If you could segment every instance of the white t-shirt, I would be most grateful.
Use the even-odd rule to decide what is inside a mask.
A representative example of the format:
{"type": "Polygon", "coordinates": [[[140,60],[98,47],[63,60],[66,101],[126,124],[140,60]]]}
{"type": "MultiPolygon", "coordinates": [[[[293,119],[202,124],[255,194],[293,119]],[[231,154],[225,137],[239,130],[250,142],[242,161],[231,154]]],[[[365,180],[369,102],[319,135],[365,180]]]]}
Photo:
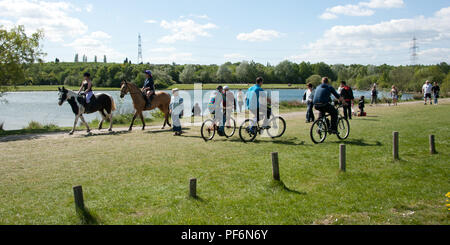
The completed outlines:
{"type": "Polygon", "coordinates": [[[423,88],[424,93],[427,94],[431,94],[432,90],[432,85],[430,84],[424,84],[422,90],[423,88]]]}

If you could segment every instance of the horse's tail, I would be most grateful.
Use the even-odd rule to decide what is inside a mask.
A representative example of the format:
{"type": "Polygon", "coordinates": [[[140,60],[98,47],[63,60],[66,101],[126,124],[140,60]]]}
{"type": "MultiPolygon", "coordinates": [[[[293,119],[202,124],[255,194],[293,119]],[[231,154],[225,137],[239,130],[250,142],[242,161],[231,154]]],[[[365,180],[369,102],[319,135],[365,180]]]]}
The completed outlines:
{"type": "Polygon", "coordinates": [[[116,110],[116,106],[113,98],[111,97],[113,96],[109,96],[111,101],[111,111],[115,111],[116,110]]]}

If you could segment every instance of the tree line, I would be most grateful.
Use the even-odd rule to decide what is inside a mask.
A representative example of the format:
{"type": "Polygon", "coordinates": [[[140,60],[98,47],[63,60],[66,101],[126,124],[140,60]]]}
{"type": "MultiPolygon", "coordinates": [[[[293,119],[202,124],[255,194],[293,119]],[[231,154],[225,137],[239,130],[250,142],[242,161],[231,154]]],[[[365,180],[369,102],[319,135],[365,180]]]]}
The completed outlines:
{"type": "Polygon", "coordinates": [[[184,83],[188,84],[197,83],[225,83],[229,84],[240,83],[253,83],[258,76],[264,77],[266,83],[289,84],[304,84],[309,82],[315,85],[320,84],[321,77],[328,77],[336,84],[344,80],[354,88],[363,90],[368,89],[376,82],[380,88],[390,88],[393,84],[401,91],[415,92],[420,91],[423,84],[426,80],[440,83],[443,91],[450,92],[450,78],[449,74],[450,66],[444,62],[434,65],[401,66],[379,65],[345,65],[341,64],[329,65],[323,62],[312,64],[308,62],[295,63],[287,60],[275,65],[244,61],[235,63],[228,62],[221,65],[197,65],[163,64],[159,65],[151,64],[133,64],[127,59],[121,64],[115,63],[79,62],[68,63],[63,62],[36,63],[27,67],[25,71],[25,78],[18,82],[18,85],[67,85],[78,86],[83,79],[82,74],[89,71],[92,76],[94,85],[98,87],[119,87],[123,79],[131,81],[141,86],[145,79],[143,72],[148,69],[152,70],[157,89],[162,89],[174,84],[184,83]]]}

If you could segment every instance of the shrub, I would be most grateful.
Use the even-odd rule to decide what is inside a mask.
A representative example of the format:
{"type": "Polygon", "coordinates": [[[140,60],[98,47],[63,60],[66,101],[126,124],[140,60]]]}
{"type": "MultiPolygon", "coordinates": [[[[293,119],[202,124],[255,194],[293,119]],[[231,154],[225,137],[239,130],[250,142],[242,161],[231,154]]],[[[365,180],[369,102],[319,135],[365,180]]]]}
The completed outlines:
{"type": "Polygon", "coordinates": [[[31,130],[46,129],[46,130],[53,129],[58,129],[59,127],[57,125],[51,124],[42,125],[41,123],[34,121],[30,121],[27,127],[23,128],[27,130],[31,130]]]}
{"type": "Polygon", "coordinates": [[[306,106],[306,104],[304,104],[299,101],[282,101],[280,104],[280,108],[286,109],[297,108],[305,108],[306,106]]]}

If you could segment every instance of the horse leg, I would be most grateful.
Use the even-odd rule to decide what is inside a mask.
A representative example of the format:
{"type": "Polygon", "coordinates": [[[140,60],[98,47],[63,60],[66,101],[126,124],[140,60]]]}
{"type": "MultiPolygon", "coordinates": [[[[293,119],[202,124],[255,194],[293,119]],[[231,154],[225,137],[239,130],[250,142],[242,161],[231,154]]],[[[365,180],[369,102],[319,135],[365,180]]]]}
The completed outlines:
{"type": "Polygon", "coordinates": [[[91,130],[90,130],[89,126],[85,120],[82,114],[80,117],[80,118],[83,123],[84,123],[87,128],[87,133],[90,133],[91,130]]]}
{"type": "Polygon", "coordinates": [[[138,114],[138,112],[136,111],[132,119],[131,126],[130,124],[129,131],[132,131],[132,128],[135,120],[138,114]]]}
{"type": "Polygon", "coordinates": [[[165,128],[166,124],[170,127],[171,127],[171,125],[169,121],[169,117],[170,113],[169,113],[170,111],[168,107],[167,108],[167,109],[162,108],[162,109],[160,107],[161,112],[162,110],[163,112],[165,115],[165,119],[164,124],[162,128],[163,129],[165,128]]]}
{"type": "Polygon", "coordinates": [[[113,116],[112,112],[111,112],[108,117],[109,117],[109,121],[110,125],[108,131],[111,132],[112,130],[113,120],[113,116]]]}
{"type": "Polygon", "coordinates": [[[146,127],[144,117],[143,115],[143,112],[139,112],[141,113],[139,115],[143,125],[142,130],[145,130],[145,125],[146,127]]]}
{"type": "Polygon", "coordinates": [[[74,125],[72,131],[69,132],[69,135],[73,135],[74,132],[78,121],[79,115],[77,115],[75,116],[74,125]]]}
{"type": "Polygon", "coordinates": [[[100,110],[99,113],[101,114],[102,118],[103,119],[99,122],[98,129],[99,130],[103,129],[102,128],[102,125],[106,118],[106,116],[103,110],[100,110]]]}

